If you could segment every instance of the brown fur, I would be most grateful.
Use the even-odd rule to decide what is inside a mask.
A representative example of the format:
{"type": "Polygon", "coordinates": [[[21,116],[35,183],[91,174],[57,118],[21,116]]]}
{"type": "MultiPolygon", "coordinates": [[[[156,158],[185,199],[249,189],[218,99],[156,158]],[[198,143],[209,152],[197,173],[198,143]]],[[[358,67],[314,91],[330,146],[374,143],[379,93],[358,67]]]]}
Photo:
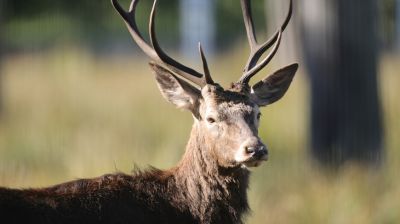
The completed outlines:
{"type": "Polygon", "coordinates": [[[178,166],[166,171],[154,169],[146,171],[136,171],[134,175],[118,174],[112,174],[93,179],[82,179],[42,189],[33,189],[19,190],[0,188],[0,216],[2,220],[6,220],[10,223],[241,223],[242,214],[248,210],[246,191],[248,183],[248,171],[237,167],[233,168],[221,168],[208,152],[212,151],[205,138],[199,130],[199,125],[195,123],[186,153],[178,166]]]}

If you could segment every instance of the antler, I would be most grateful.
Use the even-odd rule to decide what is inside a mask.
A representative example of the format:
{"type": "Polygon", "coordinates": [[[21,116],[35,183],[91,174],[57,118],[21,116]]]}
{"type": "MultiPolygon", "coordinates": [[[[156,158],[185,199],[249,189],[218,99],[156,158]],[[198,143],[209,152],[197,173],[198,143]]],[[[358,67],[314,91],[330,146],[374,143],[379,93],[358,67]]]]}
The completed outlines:
{"type": "Polygon", "coordinates": [[[112,4],[116,10],[121,16],[125,22],[130,33],[133,39],[146,55],[156,62],[156,63],[164,65],[177,74],[182,77],[188,80],[201,87],[203,87],[207,84],[213,84],[208,68],[206,60],[204,54],[202,53],[201,46],[200,48],[203,64],[205,71],[206,76],[180,63],[169,56],[162,50],[157,40],[155,32],[155,16],[157,0],[154,0],[153,6],[151,12],[149,26],[149,33],[151,42],[151,46],[146,42],[138,30],[135,17],[136,7],[139,1],[140,0],[132,0],[129,11],[127,12],[121,7],[117,0],[111,0],[112,4]]]}
{"type": "Polygon", "coordinates": [[[290,0],[290,4],[288,13],[286,18],[284,22],[271,38],[262,44],[258,44],[255,33],[253,20],[252,17],[250,0],[241,0],[241,4],[245,26],[250,47],[250,55],[248,60],[244,69],[244,73],[237,83],[239,86],[247,85],[251,78],[268,64],[272,59],[278,50],[283,32],[287,26],[291,18],[292,14],[292,0],[290,0]],[[275,45],[271,52],[258,64],[257,63],[262,55],[274,44],[275,45]]]}

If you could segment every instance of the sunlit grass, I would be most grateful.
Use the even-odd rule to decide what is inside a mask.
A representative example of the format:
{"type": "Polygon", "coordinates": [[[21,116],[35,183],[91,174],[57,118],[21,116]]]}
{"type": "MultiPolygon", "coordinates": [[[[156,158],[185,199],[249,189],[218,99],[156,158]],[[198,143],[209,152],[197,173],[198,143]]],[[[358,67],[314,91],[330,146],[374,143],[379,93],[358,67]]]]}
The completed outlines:
{"type": "MultiPolygon", "coordinates": [[[[192,120],[190,113],[177,110],[161,98],[146,59],[135,55],[100,57],[72,47],[43,53],[19,55],[7,57],[2,68],[3,77],[4,109],[0,123],[0,185],[12,187],[41,187],[78,178],[87,178],[117,171],[129,172],[136,165],[144,168],[149,164],[161,168],[167,168],[176,164],[183,152],[191,128],[192,120]]],[[[382,104],[385,117],[385,132],[386,160],[379,170],[366,170],[351,163],[336,174],[320,171],[307,156],[308,122],[308,89],[306,75],[301,71],[283,100],[264,109],[260,134],[270,148],[271,158],[265,165],[254,170],[251,181],[250,202],[253,212],[247,218],[247,223],[330,223],[334,224],[359,223],[398,223],[400,219],[400,182],[398,176],[400,165],[398,149],[400,145],[400,97],[398,87],[400,82],[398,58],[382,58],[380,80],[382,104]]],[[[239,48],[227,54],[216,58],[211,66],[214,76],[225,86],[238,77],[245,57],[239,48]]],[[[273,71],[269,68],[264,74],[273,71]]]]}

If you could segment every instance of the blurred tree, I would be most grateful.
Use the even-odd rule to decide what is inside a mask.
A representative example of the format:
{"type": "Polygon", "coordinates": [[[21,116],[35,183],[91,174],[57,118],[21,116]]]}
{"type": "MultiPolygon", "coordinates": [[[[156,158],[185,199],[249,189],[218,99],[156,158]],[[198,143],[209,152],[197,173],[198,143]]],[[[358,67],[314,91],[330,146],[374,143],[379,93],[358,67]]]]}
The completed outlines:
{"type": "MultiPolygon", "coordinates": [[[[279,59],[279,64],[288,65],[286,64],[292,63],[300,58],[299,56],[298,47],[296,47],[300,45],[300,41],[298,39],[298,28],[300,27],[300,23],[298,21],[296,8],[294,8],[292,18],[289,25],[285,30],[279,50],[279,53],[275,56],[279,59]]],[[[269,34],[273,34],[281,25],[285,18],[286,17],[289,5],[289,0],[265,0],[265,11],[267,12],[266,19],[267,29],[269,34]]]]}
{"type": "Polygon", "coordinates": [[[2,87],[3,79],[2,72],[2,68],[3,50],[3,34],[4,30],[3,25],[3,17],[4,13],[3,12],[3,8],[4,0],[0,0],[0,117],[1,117],[3,110],[3,100],[2,96],[3,96],[2,87]]]}
{"type": "MultiPolygon", "coordinates": [[[[36,49],[41,50],[61,43],[74,44],[74,45],[81,44],[90,49],[103,51],[108,53],[112,47],[117,47],[122,43],[132,45],[129,35],[126,35],[126,31],[121,20],[112,7],[109,0],[105,1],[82,0],[77,2],[73,2],[66,0],[53,1],[49,0],[2,0],[6,2],[5,19],[7,50],[17,50],[36,49]]],[[[171,0],[167,1],[159,1],[157,7],[161,9],[157,12],[157,29],[160,29],[159,35],[163,45],[167,45],[172,43],[177,44],[178,36],[178,27],[177,23],[178,15],[177,6],[178,0],[171,0]]],[[[138,7],[137,16],[138,25],[141,30],[146,31],[147,29],[151,5],[153,1],[141,1],[138,7]]],[[[131,0],[119,0],[121,4],[127,9],[131,0]]],[[[122,47],[118,49],[126,49],[126,47],[122,47]]]]}
{"type": "MultiPolygon", "coordinates": [[[[226,48],[230,49],[232,46],[232,44],[236,44],[239,37],[245,40],[246,36],[246,32],[244,27],[241,7],[239,1],[225,0],[219,0],[215,1],[216,7],[216,43],[216,47],[220,48],[226,48]]],[[[264,6],[264,1],[259,0],[257,1],[251,1],[253,18],[260,41],[268,38],[265,34],[265,25],[264,6]]]]}
{"type": "Polygon", "coordinates": [[[396,8],[397,2],[400,2],[400,0],[383,0],[379,2],[379,6],[380,10],[379,12],[381,17],[380,20],[380,27],[379,37],[381,41],[382,47],[385,51],[392,52],[396,50],[396,46],[397,42],[396,40],[397,36],[396,31],[396,8]]]}
{"type": "Polygon", "coordinates": [[[305,58],[311,81],[311,145],[312,155],[323,164],[338,166],[347,161],[357,161],[370,163],[379,162],[382,154],[382,139],[380,106],[378,97],[377,80],[377,35],[378,31],[377,26],[378,22],[377,13],[378,8],[376,0],[304,0],[302,5],[303,17],[303,31],[302,36],[305,58]]]}
{"type": "MultiPolygon", "coordinates": [[[[73,2],[66,0],[55,1],[51,0],[3,0],[6,6],[4,12],[6,34],[5,39],[7,51],[42,50],[59,44],[67,43],[80,44],[94,50],[104,50],[108,53],[111,49],[132,50],[125,45],[132,46],[130,38],[126,33],[126,29],[122,28],[123,24],[112,8],[109,0],[103,1],[84,0],[73,2]]],[[[229,48],[236,43],[238,37],[245,39],[245,32],[239,3],[233,5],[232,0],[220,0],[216,1],[206,0],[212,3],[210,7],[212,8],[216,17],[212,23],[215,28],[215,47],[222,48],[229,48]]],[[[175,48],[185,39],[180,39],[179,25],[182,21],[179,15],[178,6],[179,0],[158,1],[157,21],[156,25],[162,46],[175,48]]],[[[137,19],[139,28],[146,33],[152,1],[146,1],[142,0],[138,6],[137,19]]],[[[263,34],[264,12],[263,1],[254,1],[252,5],[258,34],[263,34]]],[[[119,0],[122,5],[127,8],[131,0],[119,0]]],[[[209,55],[209,50],[204,46],[209,55]]],[[[181,2],[187,4],[186,0],[181,2]]]]}
{"type": "Polygon", "coordinates": [[[215,30],[215,2],[211,0],[204,0],[200,1],[196,0],[180,0],[180,19],[181,43],[181,48],[185,57],[195,60],[199,58],[197,47],[198,42],[201,42],[203,48],[207,54],[211,54],[214,52],[215,30]]]}
{"type": "Polygon", "coordinates": [[[395,24],[396,28],[396,42],[397,50],[400,51],[400,0],[397,0],[396,3],[396,14],[395,16],[396,20],[395,24]]]}

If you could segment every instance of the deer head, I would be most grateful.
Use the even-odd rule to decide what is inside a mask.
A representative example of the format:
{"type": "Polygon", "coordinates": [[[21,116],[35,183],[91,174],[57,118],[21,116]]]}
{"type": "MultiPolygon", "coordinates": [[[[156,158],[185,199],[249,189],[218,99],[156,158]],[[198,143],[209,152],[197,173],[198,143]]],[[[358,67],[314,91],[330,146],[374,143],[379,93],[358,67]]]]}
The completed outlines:
{"type": "Polygon", "coordinates": [[[268,158],[267,148],[258,136],[258,129],[261,115],[260,108],[273,103],[280,99],[286,92],[298,68],[298,64],[293,64],[281,69],[252,86],[249,85],[250,79],[268,64],[277,52],[282,38],[282,33],[290,21],[292,10],[292,0],[290,0],[289,12],[284,22],[269,40],[261,44],[257,42],[251,13],[250,0],[241,0],[244,21],[250,46],[250,56],[240,79],[229,88],[225,89],[212,80],[204,53],[199,43],[199,49],[204,71],[200,73],[178,62],[167,55],[161,48],[157,41],[154,24],[157,0],[155,0],[151,11],[149,29],[150,43],[146,42],[137,27],[135,19],[135,11],[139,0],[132,0],[129,11],[124,11],[116,0],[112,0],[112,4],[124,20],[134,40],[143,51],[151,59],[150,66],[155,73],[156,80],[161,93],[166,99],[177,107],[189,110],[193,115],[195,122],[196,135],[204,139],[206,153],[221,167],[235,167],[244,165],[250,167],[257,166],[268,158]],[[273,46],[270,53],[259,63],[258,62],[264,53],[273,46]]]}

